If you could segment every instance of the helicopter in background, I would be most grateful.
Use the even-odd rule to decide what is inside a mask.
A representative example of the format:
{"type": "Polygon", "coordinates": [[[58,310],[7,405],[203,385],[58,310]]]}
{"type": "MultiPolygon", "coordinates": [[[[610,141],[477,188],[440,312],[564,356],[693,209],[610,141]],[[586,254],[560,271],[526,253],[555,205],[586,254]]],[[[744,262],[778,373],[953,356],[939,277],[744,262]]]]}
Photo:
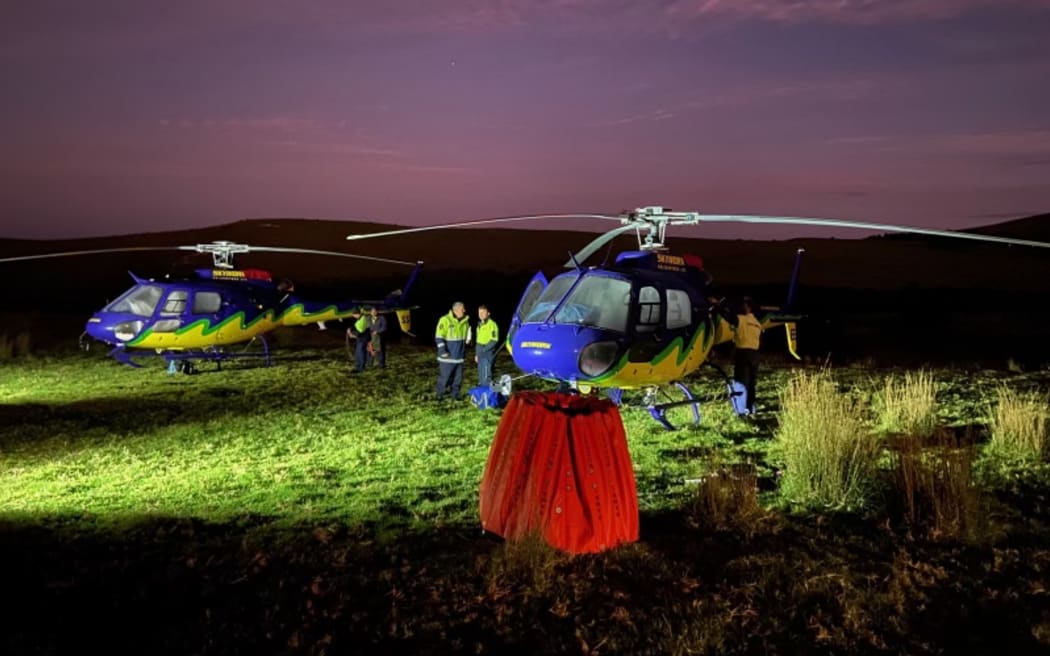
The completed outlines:
{"type": "MultiPolygon", "coordinates": [[[[516,366],[523,374],[534,376],[586,394],[603,388],[614,402],[622,403],[624,390],[642,390],[642,404],[665,428],[674,429],[666,414],[671,407],[690,406],[695,424],[700,422],[699,400],[682,380],[706,363],[713,346],[732,341],[735,332],[726,316],[730,312],[707,294],[711,280],[698,256],[672,254],[665,244],[667,227],[719,222],[812,225],[914,233],[1007,244],[1050,248],[1050,243],[896,225],[809,218],[738,215],[707,215],[696,212],[676,212],[657,206],[646,206],[618,215],[584,214],[537,215],[478,220],[347,236],[348,241],[407,233],[510,221],[559,218],[599,218],[622,223],[593,240],[564,265],[570,270],[549,280],[539,271],[528,284],[511,319],[506,344],[516,366]],[[620,253],[611,265],[583,266],[584,262],[616,237],[632,231],[638,236],[638,249],[620,253]]],[[[764,329],[785,325],[789,351],[796,357],[796,323],[802,316],[793,313],[802,252],[797,252],[786,303],[781,307],[764,307],[755,315],[764,329]]],[[[748,400],[740,397],[742,386],[729,379],[727,387],[736,413],[744,415],[748,400]]]]}
{"type": "Polygon", "coordinates": [[[395,313],[402,332],[411,335],[411,306],[407,305],[408,294],[422,268],[422,263],[321,250],[256,246],[225,241],[190,246],[117,248],[0,258],[0,263],[107,253],[159,250],[178,250],[212,254],[213,268],[198,268],[190,278],[171,280],[144,279],[130,273],[135,284],[88,319],[80,343],[85,351],[90,345],[89,338],[111,345],[110,355],[123,364],[139,368],[133,358],[146,355],[161,355],[167,360],[169,373],[194,371],[193,360],[214,360],[220,368],[222,361],[233,358],[261,357],[270,365],[270,352],[265,335],[280,327],[316,324],[324,330],[325,322],[359,316],[365,307],[374,307],[381,313],[395,313]],[[267,271],[252,268],[234,269],[232,256],[250,252],[278,252],[352,258],[413,267],[404,287],[379,300],[316,301],[304,299],[296,294],[294,283],[287,278],[276,282],[267,271]],[[255,343],[261,344],[262,352],[232,351],[230,346],[255,343]]]}

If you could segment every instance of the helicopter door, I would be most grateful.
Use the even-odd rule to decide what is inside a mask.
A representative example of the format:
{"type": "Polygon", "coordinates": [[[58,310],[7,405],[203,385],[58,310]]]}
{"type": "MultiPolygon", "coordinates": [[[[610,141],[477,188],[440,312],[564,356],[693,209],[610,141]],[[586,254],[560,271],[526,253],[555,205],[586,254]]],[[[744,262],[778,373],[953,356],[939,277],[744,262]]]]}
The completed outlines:
{"type": "Polygon", "coordinates": [[[661,323],[662,307],[661,292],[653,286],[646,286],[639,289],[637,306],[633,316],[634,330],[635,336],[628,351],[628,360],[632,362],[646,362],[651,360],[665,347],[661,323]]]}
{"type": "Polygon", "coordinates": [[[182,325],[181,317],[185,311],[189,293],[185,290],[174,290],[169,293],[162,306],[159,314],[159,318],[154,324],[152,328],[155,333],[174,332],[182,325]]]}
{"type": "Polygon", "coordinates": [[[511,321],[507,336],[507,343],[510,344],[514,334],[534,307],[538,299],[542,293],[548,286],[548,281],[542,272],[538,272],[530,281],[522,297],[521,298],[511,321]]]}
{"type": "MultiPolygon", "coordinates": [[[[222,308],[222,297],[218,292],[210,291],[197,291],[194,295],[192,310],[195,320],[206,319],[210,324],[209,328],[214,329],[221,321],[219,314],[222,308]]],[[[221,334],[215,336],[221,339],[221,334]]]]}

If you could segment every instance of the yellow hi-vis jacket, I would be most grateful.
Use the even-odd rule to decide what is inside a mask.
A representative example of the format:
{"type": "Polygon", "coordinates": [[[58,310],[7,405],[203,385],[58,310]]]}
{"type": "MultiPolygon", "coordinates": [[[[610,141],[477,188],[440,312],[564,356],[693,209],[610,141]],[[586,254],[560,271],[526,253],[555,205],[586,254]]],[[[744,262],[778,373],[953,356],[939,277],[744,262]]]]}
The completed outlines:
{"type": "Polygon", "coordinates": [[[479,322],[477,329],[476,348],[478,354],[483,354],[494,353],[497,348],[499,339],[499,331],[498,326],[494,320],[489,318],[484,321],[479,322]]]}
{"type": "Polygon", "coordinates": [[[462,318],[456,318],[452,311],[440,318],[436,328],[435,339],[438,355],[437,360],[442,363],[457,364],[463,363],[466,353],[466,346],[471,340],[471,328],[468,316],[464,314],[462,318]]]}
{"type": "Polygon", "coordinates": [[[737,315],[737,323],[734,329],[734,344],[737,349],[747,349],[758,350],[760,345],[760,338],[762,330],[761,325],[755,316],[751,313],[744,315],[737,315]]]}

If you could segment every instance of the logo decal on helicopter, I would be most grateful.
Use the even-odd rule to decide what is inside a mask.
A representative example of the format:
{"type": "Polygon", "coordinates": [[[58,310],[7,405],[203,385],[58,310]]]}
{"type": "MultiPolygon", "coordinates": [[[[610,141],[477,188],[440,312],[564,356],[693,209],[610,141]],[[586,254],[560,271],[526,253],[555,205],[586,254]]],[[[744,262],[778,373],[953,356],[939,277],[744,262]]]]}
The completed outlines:
{"type": "Polygon", "coordinates": [[[686,270],[686,261],[684,257],[661,253],[657,253],[657,268],[660,270],[684,273],[686,270]]]}

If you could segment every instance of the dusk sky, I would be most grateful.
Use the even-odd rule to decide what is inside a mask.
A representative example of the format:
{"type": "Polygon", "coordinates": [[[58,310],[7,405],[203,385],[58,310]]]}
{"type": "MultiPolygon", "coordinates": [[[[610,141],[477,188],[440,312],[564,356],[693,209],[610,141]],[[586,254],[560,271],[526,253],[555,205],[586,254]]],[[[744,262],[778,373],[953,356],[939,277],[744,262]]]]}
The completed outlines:
{"type": "MultiPolygon", "coordinates": [[[[8,2],[0,22],[0,146],[0,236],[44,238],[115,234],[209,225],[254,217],[356,218],[410,224],[548,211],[612,212],[647,204],[718,213],[770,213],[962,228],[1050,211],[1050,0],[367,0],[89,0],[8,2]]],[[[817,230],[766,228],[766,237],[819,234],[817,230]]],[[[757,236],[756,229],[717,227],[706,234],[757,236]]]]}

